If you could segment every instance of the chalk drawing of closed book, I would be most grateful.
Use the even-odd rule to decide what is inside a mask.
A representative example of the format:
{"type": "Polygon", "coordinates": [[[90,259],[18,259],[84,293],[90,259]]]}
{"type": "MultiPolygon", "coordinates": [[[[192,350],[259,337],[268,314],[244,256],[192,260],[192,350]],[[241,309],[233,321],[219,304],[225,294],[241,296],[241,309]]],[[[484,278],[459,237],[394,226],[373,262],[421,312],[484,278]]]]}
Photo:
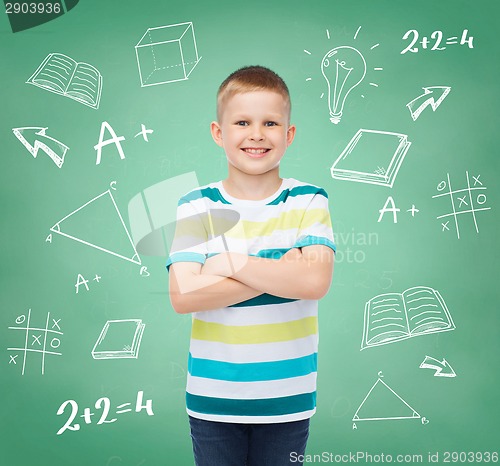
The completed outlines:
{"type": "Polygon", "coordinates": [[[361,129],[357,132],[331,167],[331,176],[336,179],[379,185],[392,188],[396,177],[411,143],[405,134],[373,130],[361,129]]]}
{"type": "Polygon", "coordinates": [[[94,109],[98,109],[100,101],[102,89],[102,75],[96,68],[89,64],[81,62],[79,63],[64,54],[58,53],[50,53],[33,74],[26,82],[51,92],[70,98],[94,109]]]}
{"type": "Polygon", "coordinates": [[[106,322],[92,351],[92,358],[97,359],[138,358],[140,346],[145,326],[140,319],[127,319],[123,320],[110,320],[106,322]]]}
{"type": "Polygon", "coordinates": [[[454,330],[455,326],[444,300],[439,292],[432,288],[424,286],[418,286],[407,289],[402,293],[388,293],[379,295],[369,300],[365,306],[363,337],[361,350],[371,347],[387,344],[406,339],[427,334],[454,330]]]}

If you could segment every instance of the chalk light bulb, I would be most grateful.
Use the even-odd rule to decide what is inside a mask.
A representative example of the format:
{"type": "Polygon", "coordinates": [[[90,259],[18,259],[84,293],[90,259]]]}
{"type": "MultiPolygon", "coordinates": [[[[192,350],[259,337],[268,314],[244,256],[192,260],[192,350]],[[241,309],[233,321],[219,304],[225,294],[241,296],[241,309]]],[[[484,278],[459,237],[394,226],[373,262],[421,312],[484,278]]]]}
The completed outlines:
{"type": "Polygon", "coordinates": [[[337,124],[340,122],[343,112],[344,105],[347,97],[354,88],[361,83],[365,76],[366,72],[366,63],[364,58],[358,50],[352,47],[346,46],[339,46],[327,52],[322,61],[321,66],[322,73],[328,85],[328,102],[330,113],[330,119],[332,123],[337,124]]]}

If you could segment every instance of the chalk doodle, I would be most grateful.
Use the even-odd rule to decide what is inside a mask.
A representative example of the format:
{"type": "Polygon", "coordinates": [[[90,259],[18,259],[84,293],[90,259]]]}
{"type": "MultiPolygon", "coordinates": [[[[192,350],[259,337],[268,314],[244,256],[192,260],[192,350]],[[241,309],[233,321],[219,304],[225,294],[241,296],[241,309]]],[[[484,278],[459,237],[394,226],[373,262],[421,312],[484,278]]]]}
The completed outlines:
{"type": "MultiPolygon", "coordinates": [[[[397,214],[401,209],[397,207],[395,201],[392,196],[388,196],[388,197],[382,209],[379,209],[379,216],[377,222],[380,223],[384,217],[386,213],[390,212],[392,213],[393,223],[398,223],[398,218],[397,214]]],[[[409,212],[414,219],[415,214],[421,212],[413,203],[411,208],[406,210],[406,212],[409,212]]]]}
{"type": "Polygon", "coordinates": [[[132,358],[137,359],[139,355],[139,351],[145,325],[140,319],[126,319],[122,320],[108,320],[104,326],[96,342],[92,351],[92,357],[95,359],[111,359],[132,358]]]}
{"type": "Polygon", "coordinates": [[[456,377],[456,373],[446,359],[443,358],[441,361],[435,358],[426,355],[424,361],[420,364],[419,368],[435,370],[434,377],[446,377],[451,378],[456,377]]]}
{"type": "Polygon", "coordinates": [[[198,53],[193,23],[188,22],[147,29],[135,48],[137,63],[142,87],[164,84],[179,81],[187,80],[201,59],[198,53]]]}
{"type": "Polygon", "coordinates": [[[424,93],[406,104],[406,106],[409,110],[413,121],[416,121],[422,112],[430,105],[434,113],[450,92],[452,87],[444,86],[433,86],[431,87],[423,87],[424,93]]]}
{"type": "MultiPolygon", "coordinates": [[[[70,406],[71,411],[67,420],[63,426],[56,432],[59,436],[67,430],[74,431],[80,431],[80,423],[73,423],[78,415],[79,409],[78,403],[74,400],[67,400],[61,404],[57,411],[57,416],[62,415],[65,411],[67,406],[70,406]]],[[[96,410],[103,410],[96,424],[101,425],[107,423],[113,423],[117,421],[117,418],[109,418],[111,409],[111,400],[107,397],[101,397],[96,401],[94,406],[96,410]]],[[[154,415],[151,398],[144,403],[144,391],[138,391],[134,411],[138,413],[145,409],[149,417],[154,415]]],[[[132,412],[132,403],[128,402],[116,406],[115,414],[117,415],[132,412]]],[[[92,412],[92,408],[85,407],[82,414],[80,416],[86,424],[92,424],[92,418],[96,413],[92,412]]]]}
{"type": "MultiPolygon", "coordinates": [[[[487,204],[486,188],[480,178],[481,175],[472,176],[473,183],[472,187],[468,171],[466,171],[466,179],[467,187],[462,189],[452,190],[450,177],[448,173],[446,180],[442,180],[437,186],[437,191],[440,193],[431,197],[434,199],[449,200],[452,212],[437,217],[437,219],[448,219],[452,216],[454,222],[457,238],[460,239],[460,231],[459,218],[472,218],[476,233],[480,233],[477,220],[477,213],[483,211],[492,210],[487,204]]],[[[449,226],[451,219],[441,222],[442,232],[451,231],[449,226]]]]}
{"type": "Polygon", "coordinates": [[[125,260],[141,266],[141,261],[112,193],[113,187],[95,197],[67,215],[50,228],[52,232],[125,260]],[[124,251],[117,252],[115,248],[118,243],[124,251]],[[109,236],[109,231],[113,231],[113,235],[109,236]]]}
{"type": "MultiPolygon", "coordinates": [[[[412,29],[407,31],[402,38],[404,40],[410,39],[410,44],[399,53],[404,54],[408,52],[414,53],[418,53],[419,49],[415,44],[419,43],[423,49],[427,49],[432,39],[434,43],[430,49],[432,51],[442,51],[446,49],[446,46],[441,46],[443,39],[443,32],[438,30],[434,31],[429,38],[425,36],[418,43],[419,35],[417,30],[412,29]]],[[[445,39],[445,45],[454,45],[456,44],[463,45],[467,44],[470,49],[474,48],[473,43],[474,37],[470,36],[468,37],[469,30],[464,28],[459,43],[458,36],[451,36],[445,39]]]]}
{"type": "MultiPolygon", "coordinates": [[[[103,121],[101,125],[98,143],[94,147],[97,153],[96,158],[96,165],[99,165],[101,163],[102,155],[102,151],[103,147],[113,144],[119,155],[121,160],[125,159],[125,154],[121,143],[127,139],[123,136],[118,136],[113,128],[107,121],[103,121]],[[111,137],[104,139],[106,130],[111,137]]],[[[141,131],[134,135],[134,138],[136,138],[140,135],[142,135],[145,142],[149,142],[148,134],[152,134],[154,130],[146,128],[146,126],[141,123],[141,131]]]]}
{"type": "MultiPolygon", "coordinates": [[[[90,291],[90,288],[88,284],[90,282],[83,275],[79,273],[77,277],[77,279],[75,285],[76,294],[78,294],[80,290],[80,287],[83,286],[85,287],[86,291],[90,291]]],[[[96,274],[94,278],[92,280],[96,282],[96,283],[100,283],[100,280],[103,278],[97,274],[96,274]]]]}
{"type": "Polygon", "coordinates": [[[97,152],[96,165],[100,165],[102,154],[102,148],[106,146],[114,143],[117,150],[121,160],[125,159],[125,155],[120,141],[125,141],[125,137],[121,136],[117,136],[112,126],[107,122],[105,121],[101,123],[100,135],[99,136],[99,142],[93,147],[97,152]],[[112,137],[104,140],[105,129],[109,132],[112,137]]]}
{"type": "Polygon", "coordinates": [[[69,149],[66,145],[54,138],[50,137],[46,134],[48,127],[21,127],[19,128],[13,128],[12,130],[17,139],[21,142],[34,158],[36,158],[40,150],[41,150],[52,159],[58,168],[62,167],[66,153],[69,149]]]}
{"type": "Polygon", "coordinates": [[[420,212],[420,210],[416,208],[416,207],[413,203],[412,206],[410,209],[406,210],[406,212],[411,212],[411,216],[414,217],[415,217],[415,214],[420,212]]]}
{"type": "Polygon", "coordinates": [[[438,291],[426,286],[418,286],[407,289],[402,293],[386,293],[376,296],[368,301],[365,306],[363,335],[361,350],[371,347],[392,343],[402,340],[432,333],[455,330],[455,326],[444,300],[438,291]]]}
{"type": "Polygon", "coordinates": [[[328,105],[330,113],[330,119],[332,123],[338,124],[342,116],[345,102],[350,92],[360,84],[366,75],[366,62],[362,54],[355,48],[348,46],[339,46],[326,53],[321,63],[321,71],[327,83],[328,89],[328,105]]]}
{"type": "Polygon", "coordinates": [[[155,131],[151,129],[147,129],[145,125],[141,123],[141,131],[134,136],[135,139],[137,137],[142,134],[144,141],[149,142],[148,135],[149,134],[151,134],[155,131]]]}
{"type": "Polygon", "coordinates": [[[390,212],[392,212],[393,216],[393,223],[397,223],[397,214],[400,210],[400,209],[396,207],[393,197],[389,195],[382,209],[379,210],[379,217],[377,221],[377,222],[381,222],[383,218],[385,213],[390,212]]]}
{"type": "MultiPolygon", "coordinates": [[[[326,82],[327,86],[328,107],[330,116],[330,121],[335,124],[340,123],[344,110],[345,103],[350,93],[362,83],[365,78],[367,69],[366,61],[363,55],[357,48],[346,45],[340,45],[329,50],[323,57],[321,61],[320,67],[322,75],[326,82]]],[[[361,29],[360,25],[354,35],[353,40],[356,40],[361,29]]],[[[373,71],[383,71],[382,67],[375,67],[373,71]]],[[[328,41],[331,38],[329,30],[326,30],[328,41]]],[[[370,82],[371,86],[378,87],[378,83],[370,82]]],[[[305,54],[312,55],[309,50],[304,50],[305,54]]],[[[371,47],[371,51],[375,48],[380,44],[376,44],[371,47]]],[[[308,77],[305,81],[311,81],[312,77],[308,77]]],[[[323,92],[321,98],[325,97],[323,92]]]]}
{"type": "Polygon", "coordinates": [[[405,134],[373,130],[359,129],[331,167],[331,176],[336,179],[386,186],[392,188],[406,154],[411,144],[405,134]]]}
{"type": "Polygon", "coordinates": [[[44,376],[45,370],[46,356],[60,356],[63,354],[59,350],[63,333],[61,329],[61,319],[54,319],[48,311],[44,326],[38,326],[32,322],[31,309],[29,309],[27,314],[22,314],[15,319],[15,326],[8,327],[8,329],[16,332],[20,337],[15,339],[24,344],[7,348],[8,351],[13,353],[8,356],[10,356],[9,364],[17,365],[19,355],[22,354],[22,364],[21,375],[25,374],[28,359],[37,358],[33,362],[40,361],[41,373],[44,376]]]}
{"type": "Polygon", "coordinates": [[[414,409],[383,380],[384,375],[380,372],[377,380],[368,392],[355,413],[352,419],[353,423],[353,429],[357,429],[356,421],[363,421],[411,420],[420,419],[422,424],[426,424],[429,422],[425,417],[421,417],[419,413],[414,409]]]}
{"type": "Polygon", "coordinates": [[[101,96],[103,79],[101,74],[94,66],[82,62],[78,63],[73,59],[61,53],[50,53],[26,82],[51,92],[64,96],[98,110],[101,96]]]}

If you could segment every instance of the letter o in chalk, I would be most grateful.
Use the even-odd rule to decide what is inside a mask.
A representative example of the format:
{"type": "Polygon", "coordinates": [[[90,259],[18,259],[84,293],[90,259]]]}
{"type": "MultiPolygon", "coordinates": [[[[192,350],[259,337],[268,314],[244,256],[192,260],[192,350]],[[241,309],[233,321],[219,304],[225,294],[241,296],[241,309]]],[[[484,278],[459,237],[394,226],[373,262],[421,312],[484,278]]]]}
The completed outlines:
{"type": "Polygon", "coordinates": [[[53,338],[50,343],[51,347],[55,349],[59,347],[61,343],[59,339],[57,338],[53,338]]]}

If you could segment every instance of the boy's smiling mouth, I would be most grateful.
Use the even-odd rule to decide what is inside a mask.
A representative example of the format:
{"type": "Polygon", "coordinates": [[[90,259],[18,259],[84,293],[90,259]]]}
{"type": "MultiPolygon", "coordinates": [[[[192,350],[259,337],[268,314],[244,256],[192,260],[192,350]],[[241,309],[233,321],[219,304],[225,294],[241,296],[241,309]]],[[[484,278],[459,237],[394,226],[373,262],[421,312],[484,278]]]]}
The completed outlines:
{"type": "Polygon", "coordinates": [[[266,148],[242,148],[241,150],[251,157],[256,158],[258,158],[263,157],[266,153],[270,151],[270,149],[266,148]]]}

